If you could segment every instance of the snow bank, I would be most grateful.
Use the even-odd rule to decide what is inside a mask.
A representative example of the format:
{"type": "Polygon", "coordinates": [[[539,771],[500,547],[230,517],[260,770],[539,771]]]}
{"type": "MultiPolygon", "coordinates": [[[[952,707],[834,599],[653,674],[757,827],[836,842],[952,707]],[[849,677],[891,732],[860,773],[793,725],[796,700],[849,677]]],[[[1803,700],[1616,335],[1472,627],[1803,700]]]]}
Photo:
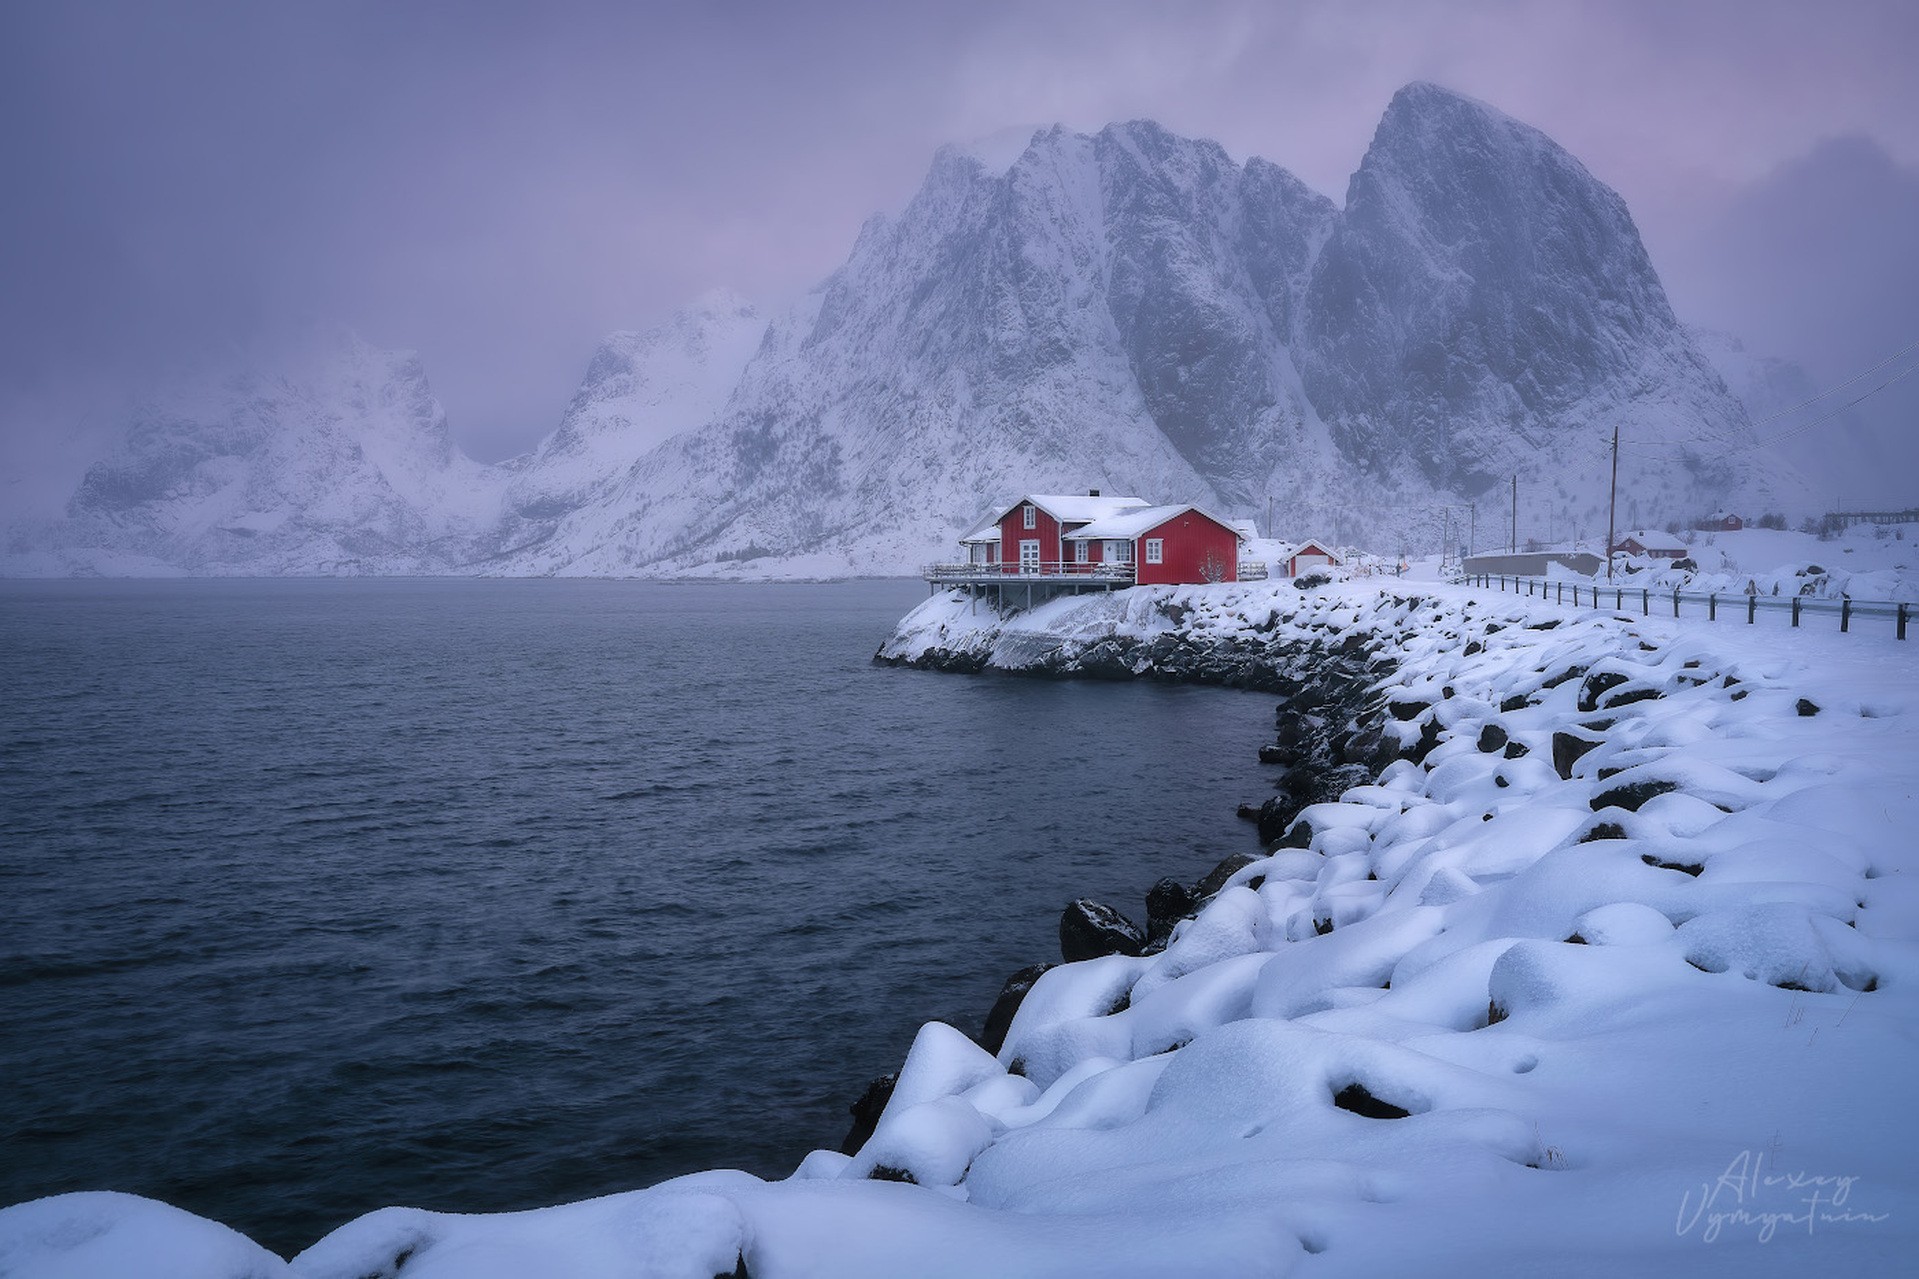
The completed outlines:
{"type": "Polygon", "coordinates": [[[995,1057],[942,1024],[921,1031],[872,1139],[852,1158],[818,1151],[785,1183],[720,1172],[542,1212],[467,1217],[392,1208],[349,1223],[287,1264],[265,1257],[223,1228],[124,1196],[65,1196],[0,1212],[0,1274],[113,1275],[129,1241],[180,1273],[345,1276],[931,1276],[1524,1274],[1665,1276],[1902,1273],[1919,1241],[1918,1113],[1905,1095],[1919,1022],[1918,684],[1911,654],[1887,637],[1757,634],[1556,607],[1465,589],[1344,584],[1303,592],[1287,584],[1136,590],[1000,616],[953,595],[925,602],[881,651],[887,660],[1070,673],[1159,675],[1199,653],[1240,677],[1283,654],[1356,644],[1381,657],[1369,703],[1397,761],[1299,816],[1290,843],[1242,869],[1155,953],[1055,966],[1034,983],[995,1057]]]}

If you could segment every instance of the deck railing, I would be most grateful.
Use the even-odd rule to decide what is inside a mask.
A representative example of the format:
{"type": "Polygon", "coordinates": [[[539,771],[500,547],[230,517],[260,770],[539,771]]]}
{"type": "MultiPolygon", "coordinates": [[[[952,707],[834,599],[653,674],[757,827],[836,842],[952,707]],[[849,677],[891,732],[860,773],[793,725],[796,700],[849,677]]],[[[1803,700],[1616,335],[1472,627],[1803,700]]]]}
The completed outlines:
{"type": "Polygon", "coordinates": [[[997,563],[941,563],[922,565],[922,577],[929,581],[974,582],[1010,582],[1043,580],[1132,583],[1135,578],[1135,569],[1132,563],[1083,563],[1072,561],[1048,561],[1026,562],[1009,561],[997,563]]]}
{"type": "MultiPolygon", "coordinates": [[[[1111,584],[1115,583],[1132,584],[1136,579],[1136,564],[1129,562],[1086,563],[1074,561],[1045,561],[1022,563],[1014,561],[997,563],[939,563],[922,565],[921,576],[929,582],[986,583],[1032,581],[1055,581],[1111,584]]],[[[1269,568],[1263,561],[1243,561],[1236,564],[1237,579],[1241,581],[1266,580],[1269,568]]]]}
{"type": "Polygon", "coordinates": [[[1703,605],[1708,620],[1717,621],[1722,610],[1736,618],[1742,613],[1747,624],[1756,624],[1759,612],[1789,615],[1791,628],[1799,627],[1804,614],[1836,616],[1840,632],[1851,632],[1854,620],[1879,619],[1891,622],[1897,639],[1906,641],[1914,607],[1910,602],[1842,599],[1834,600],[1800,595],[1776,596],[1730,592],[1701,592],[1675,588],[1636,587],[1620,583],[1612,585],[1494,574],[1467,574],[1465,583],[1501,589],[1557,603],[1651,614],[1655,603],[1680,618],[1682,604],[1703,605]]]}

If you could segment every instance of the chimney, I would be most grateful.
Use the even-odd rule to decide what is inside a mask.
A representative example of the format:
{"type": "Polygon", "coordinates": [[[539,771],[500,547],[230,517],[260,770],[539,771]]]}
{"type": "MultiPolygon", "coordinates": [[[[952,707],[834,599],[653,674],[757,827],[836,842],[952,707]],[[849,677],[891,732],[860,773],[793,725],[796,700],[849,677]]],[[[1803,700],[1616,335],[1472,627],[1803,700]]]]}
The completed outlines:
{"type": "Polygon", "coordinates": [[[1095,488],[1088,490],[1088,496],[1091,497],[1096,498],[1100,496],[1100,490],[1095,488]]]}

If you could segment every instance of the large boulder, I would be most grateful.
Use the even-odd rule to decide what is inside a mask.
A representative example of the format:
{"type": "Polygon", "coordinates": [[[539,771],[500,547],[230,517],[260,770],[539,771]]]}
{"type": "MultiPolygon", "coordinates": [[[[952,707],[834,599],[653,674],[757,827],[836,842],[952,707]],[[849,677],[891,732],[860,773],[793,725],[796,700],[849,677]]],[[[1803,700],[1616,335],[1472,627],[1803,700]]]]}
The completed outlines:
{"type": "Polygon", "coordinates": [[[1082,898],[1072,902],[1062,913],[1059,930],[1062,957],[1068,963],[1115,954],[1137,956],[1144,950],[1145,936],[1135,924],[1121,912],[1100,902],[1082,898]]]}
{"type": "Polygon", "coordinates": [[[1190,916],[1198,907],[1198,900],[1194,893],[1175,879],[1166,877],[1154,884],[1147,894],[1147,944],[1149,949],[1162,949],[1177,922],[1190,916]]]}

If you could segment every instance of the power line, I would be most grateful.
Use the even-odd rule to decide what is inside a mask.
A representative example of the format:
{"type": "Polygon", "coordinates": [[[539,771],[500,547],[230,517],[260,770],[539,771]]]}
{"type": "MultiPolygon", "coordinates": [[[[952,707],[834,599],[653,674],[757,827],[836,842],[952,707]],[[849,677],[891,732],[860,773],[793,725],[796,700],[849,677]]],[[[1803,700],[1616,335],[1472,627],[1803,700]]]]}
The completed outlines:
{"type": "Polygon", "coordinates": [[[1919,348],[1919,339],[1906,347],[1864,371],[1815,395],[1802,403],[1783,409],[1751,423],[1755,428],[1790,415],[1810,406],[1818,401],[1863,379],[1919,348]]]}
{"type": "Polygon", "coordinates": [[[1836,417],[1915,372],[1919,372],[1919,363],[1909,367],[1838,408],[1812,421],[1755,442],[1751,447],[1756,448],[1766,447],[1814,428],[1836,417]]]}

